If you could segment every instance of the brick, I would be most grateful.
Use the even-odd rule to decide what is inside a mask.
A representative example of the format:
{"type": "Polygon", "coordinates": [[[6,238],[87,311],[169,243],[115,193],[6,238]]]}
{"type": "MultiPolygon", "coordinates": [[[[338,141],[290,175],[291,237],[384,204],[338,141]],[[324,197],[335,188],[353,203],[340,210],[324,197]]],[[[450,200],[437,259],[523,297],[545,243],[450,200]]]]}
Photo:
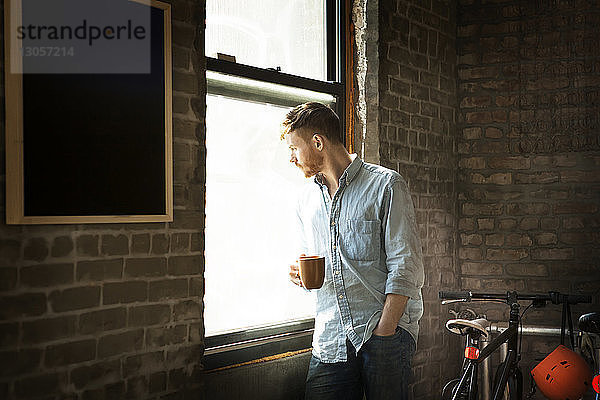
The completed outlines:
{"type": "Polygon", "coordinates": [[[507,246],[516,247],[528,247],[532,245],[533,244],[532,240],[530,236],[526,234],[515,233],[511,233],[511,234],[506,235],[506,244],[507,246]]]}
{"type": "Polygon", "coordinates": [[[85,256],[97,256],[99,253],[98,249],[99,245],[99,235],[83,235],[76,238],[76,242],[77,254],[85,256]]]}
{"type": "Polygon", "coordinates": [[[165,391],[167,386],[167,377],[166,372],[162,371],[163,372],[157,372],[150,375],[149,384],[149,391],[151,394],[154,393],[165,391]]]}
{"type": "Polygon", "coordinates": [[[21,246],[21,242],[16,240],[8,239],[0,239],[0,265],[7,266],[11,265],[15,265],[20,258],[21,246]]]}
{"type": "Polygon", "coordinates": [[[523,157],[512,157],[490,157],[488,161],[489,167],[495,169],[530,169],[530,159],[523,157]]]}
{"type": "Polygon", "coordinates": [[[462,210],[465,215],[501,215],[503,207],[502,204],[484,204],[464,203],[462,206],[462,210]]]}
{"type": "Polygon", "coordinates": [[[461,234],[460,236],[462,245],[480,245],[484,242],[480,234],[461,234]]]}
{"type": "Polygon", "coordinates": [[[39,349],[24,349],[17,351],[6,351],[0,352],[0,359],[4,360],[0,364],[0,375],[4,379],[9,376],[16,376],[33,372],[39,368],[43,351],[39,349]]]}
{"type": "Polygon", "coordinates": [[[507,205],[507,213],[510,215],[545,215],[549,214],[550,208],[549,204],[543,203],[512,203],[507,205]]]}
{"type": "Polygon", "coordinates": [[[172,350],[167,350],[167,366],[170,368],[175,368],[188,365],[193,362],[194,364],[199,360],[203,353],[204,347],[201,343],[196,345],[188,346],[181,346],[176,348],[172,350]]]}
{"type": "Polygon", "coordinates": [[[156,301],[168,299],[173,299],[178,298],[187,297],[188,294],[187,289],[188,288],[187,279],[173,279],[169,280],[154,281],[149,283],[149,297],[150,301],[156,301]]]}
{"type": "Polygon", "coordinates": [[[486,177],[485,175],[479,173],[471,174],[471,180],[470,178],[471,183],[476,184],[488,184],[503,185],[507,185],[512,183],[512,174],[508,173],[494,173],[486,177]]]}
{"type": "MultiPolygon", "coordinates": [[[[521,279],[504,279],[484,278],[476,277],[478,278],[463,277],[461,280],[461,287],[467,290],[479,290],[484,289],[490,291],[503,291],[510,290],[523,291],[525,288],[525,282],[521,279]]],[[[489,317],[489,312],[487,312],[488,316],[489,317]]]]}
{"type": "Polygon", "coordinates": [[[102,253],[110,256],[113,255],[127,255],[129,252],[129,241],[126,235],[102,235],[101,245],[102,253]]]}
{"type": "Polygon", "coordinates": [[[171,235],[171,252],[176,253],[189,251],[190,247],[190,233],[178,233],[171,235]]]}
{"type": "Polygon", "coordinates": [[[168,323],[171,317],[171,307],[167,304],[162,304],[158,305],[152,305],[133,307],[129,308],[128,319],[128,326],[133,327],[145,326],[168,323]]]}
{"type": "Polygon", "coordinates": [[[119,329],[126,326],[127,314],[126,310],[123,306],[118,308],[107,309],[85,313],[80,315],[79,320],[79,332],[82,334],[93,334],[101,332],[119,329]]]}
{"type": "Polygon", "coordinates": [[[192,300],[187,300],[175,304],[173,308],[174,320],[177,321],[187,320],[200,319],[202,315],[202,311],[200,302],[192,300]]]}
{"type": "Polygon", "coordinates": [[[162,350],[154,352],[131,356],[126,358],[123,363],[123,375],[125,378],[143,374],[147,374],[164,369],[164,355],[162,350]]]}
{"type": "Polygon", "coordinates": [[[482,250],[479,248],[470,248],[463,247],[459,248],[459,259],[468,260],[472,260],[477,261],[482,260],[482,250]]]}
{"type": "Polygon", "coordinates": [[[108,260],[82,261],[78,261],[76,268],[76,277],[77,281],[103,281],[113,279],[121,279],[123,268],[123,259],[110,259],[108,260]]]}
{"type": "Polygon", "coordinates": [[[493,230],[494,228],[494,223],[495,225],[494,219],[490,218],[479,218],[478,217],[477,222],[478,229],[483,230],[493,230]]]}
{"type": "Polygon", "coordinates": [[[548,269],[545,265],[539,264],[508,264],[506,267],[506,271],[509,275],[522,276],[544,277],[548,276],[548,269]]]}
{"type": "Polygon", "coordinates": [[[19,323],[7,322],[9,323],[0,323],[0,348],[9,347],[15,347],[18,342],[19,338],[19,323]]]}
{"type": "Polygon", "coordinates": [[[486,249],[486,260],[520,260],[526,258],[529,254],[526,249],[486,249]]]}
{"type": "Polygon", "coordinates": [[[589,244],[600,243],[600,241],[597,233],[585,232],[566,232],[560,234],[560,239],[561,243],[573,245],[580,245],[589,244]]]}
{"type": "Polygon", "coordinates": [[[22,267],[20,273],[20,283],[25,286],[34,287],[48,287],[72,283],[74,279],[74,268],[73,264],[49,264],[47,265],[38,265],[26,267],[22,267]]]}
{"type": "Polygon", "coordinates": [[[169,258],[168,265],[168,271],[169,275],[194,275],[198,274],[202,272],[202,256],[173,256],[169,258]]]}
{"type": "Polygon", "coordinates": [[[46,373],[40,375],[30,376],[16,381],[14,385],[14,391],[18,398],[29,398],[42,396],[46,396],[52,393],[56,393],[61,383],[66,381],[66,377],[58,373],[46,373]]]}
{"type": "Polygon", "coordinates": [[[164,254],[168,253],[170,240],[169,236],[164,234],[153,234],[152,237],[152,246],[151,250],[152,254],[164,254]]]}
{"type": "Polygon", "coordinates": [[[69,255],[72,251],[74,247],[73,241],[70,236],[59,236],[54,239],[52,244],[51,253],[52,257],[63,257],[69,255]]]}
{"type": "Polygon", "coordinates": [[[542,172],[538,173],[530,174],[517,173],[515,176],[515,182],[513,183],[520,184],[539,184],[554,183],[559,181],[559,174],[555,172],[542,172]]]}
{"type": "Polygon", "coordinates": [[[146,347],[162,347],[174,344],[177,344],[185,342],[187,335],[187,325],[178,325],[171,327],[166,327],[148,328],[146,331],[146,347]]]}
{"type": "Polygon", "coordinates": [[[125,395],[125,399],[138,399],[147,398],[148,388],[148,384],[146,376],[137,376],[139,377],[134,377],[127,380],[127,391],[125,395]]]}
{"type": "Polygon", "coordinates": [[[17,268],[11,267],[0,267],[0,291],[5,291],[10,290],[15,288],[17,284],[17,268]]]}
{"type": "MultiPolygon", "coordinates": [[[[198,80],[196,74],[173,71],[173,90],[180,92],[192,94],[198,94],[198,80]]],[[[180,136],[178,131],[174,126],[174,136],[180,136]]]]}
{"type": "Polygon", "coordinates": [[[461,265],[461,270],[462,274],[467,275],[480,275],[484,276],[495,275],[502,275],[503,272],[501,264],[481,263],[463,262],[461,265]]]}
{"type": "Polygon", "coordinates": [[[49,301],[54,312],[62,312],[82,309],[94,307],[100,305],[100,287],[88,286],[86,287],[81,287],[71,288],[60,291],[54,291],[49,296],[49,301]]]}
{"type": "Polygon", "coordinates": [[[150,234],[136,234],[132,236],[132,253],[137,254],[147,254],[150,249],[150,234]]]}
{"type": "Polygon", "coordinates": [[[77,320],[76,316],[68,316],[64,317],[52,318],[23,322],[22,329],[22,343],[27,344],[33,344],[42,343],[73,336],[76,332],[76,324],[77,320]]]}
{"type": "Polygon", "coordinates": [[[49,253],[48,244],[46,238],[30,238],[27,242],[24,248],[24,260],[31,260],[40,262],[46,259],[49,253]]]}
{"type": "Polygon", "coordinates": [[[563,225],[564,229],[581,229],[585,227],[585,225],[583,217],[570,217],[568,218],[564,218],[563,221],[563,225]]]}
{"type": "Polygon", "coordinates": [[[484,153],[488,154],[495,153],[507,153],[509,149],[508,148],[508,143],[504,141],[491,141],[487,140],[485,141],[481,141],[473,143],[472,148],[472,153],[484,153]]]}
{"type": "Polygon", "coordinates": [[[536,217],[525,217],[520,221],[519,226],[520,229],[527,230],[537,229],[539,225],[539,219],[536,217]]]}
{"type": "Polygon", "coordinates": [[[491,103],[491,96],[466,96],[468,97],[463,97],[460,103],[460,108],[480,108],[489,106],[491,103]]]}
{"type": "Polygon", "coordinates": [[[490,234],[485,236],[485,244],[488,246],[500,246],[504,244],[504,236],[503,234],[499,234],[493,233],[495,234],[490,234]]]}
{"type": "Polygon", "coordinates": [[[485,137],[488,138],[496,139],[501,138],[503,137],[503,133],[501,129],[496,128],[492,127],[487,127],[485,130],[485,137]]]}
{"type": "Polygon", "coordinates": [[[103,304],[128,303],[139,301],[146,301],[148,298],[148,285],[146,282],[138,281],[131,281],[129,282],[107,283],[103,284],[103,304]]]}
{"type": "Polygon", "coordinates": [[[127,259],[125,266],[125,276],[130,277],[157,277],[166,275],[167,271],[167,260],[164,258],[144,258],[140,259],[127,259]]]}
{"type": "Polygon", "coordinates": [[[549,232],[546,232],[535,235],[535,241],[537,245],[544,245],[557,244],[558,238],[557,240],[557,235],[554,233],[549,232]]]}
{"type": "Polygon", "coordinates": [[[540,222],[541,229],[546,230],[554,230],[558,228],[559,224],[559,219],[555,218],[542,218],[540,222]]]}
{"type": "Polygon", "coordinates": [[[191,278],[189,281],[189,295],[192,296],[203,296],[204,292],[204,280],[201,276],[196,278],[191,278]]]}
{"type": "Polygon", "coordinates": [[[41,293],[29,293],[10,296],[0,296],[0,320],[13,320],[25,316],[36,316],[44,314],[47,309],[47,305],[46,296],[41,293]]]}
{"type": "Polygon", "coordinates": [[[573,258],[574,253],[572,248],[539,248],[531,250],[531,258],[539,260],[565,260],[573,258]]]}
{"type": "Polygon", "coordinates": [[[91,365],[87,365],[75,368],[71,371],[70,378],[70,382],[74,385],[76,389],[80,389],[100,387],[120,380],[120,360],[113,360],[111,361],[105,361],[97,363],[91,365]]]}
{"type": "Polygon", "coordinates": [[[143,341],[144,333],[143,329],[136,329],[138,330],[129,331],[121,333],[108,335],[101,337],[98,341],[98,357],[106,357],[133,352],[141,349],[143,345],[143,341]]]}
{"type": "Polygon", "coordinates": [[[469,112],[465,113],[465,119],[466,123],[473,124],[484,124],[491,123],[492,121],[492,116],[490,112],[485,111],[482,111],[478,112],[469,112]]]}
{"type": "Polygon", "coordinates": [[[570,170],[568,171],[560,171],[560,178],[561,182],[570,183],[595,183],[600,182],[600,174],[596,171],[575,171],[570,170]]]}
{"type": "Polygon", "coordinates": [[[567,202],[556,204],[553,209],[555,214],[592,214],[598,212],[598,206],[594,203],[577,202],[571,201],[572,202],[567,202]]]}
{"type": "Polygon", "coordinates": [[[45,366],[49,368],[73,364],[86,361],[92,360],[95,358],[96,350],[96,343],[95,339],[90,339],[51,346],[47,346],[45,354],[45,366]]]}

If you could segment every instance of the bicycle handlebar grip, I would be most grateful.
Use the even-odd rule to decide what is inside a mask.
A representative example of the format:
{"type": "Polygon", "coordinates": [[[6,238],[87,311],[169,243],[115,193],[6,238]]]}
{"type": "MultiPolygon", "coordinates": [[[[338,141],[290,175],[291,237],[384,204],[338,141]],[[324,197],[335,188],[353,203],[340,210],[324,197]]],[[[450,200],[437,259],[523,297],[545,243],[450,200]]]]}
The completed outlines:
{"type": "Polygon", "coordinates": [[[450,292],[440,291],[439,294],[439,298],[445,300],[455,300],[468,299],[471,297],[471,293],[469,292],[464,291],[460,292],[450,292]]]}
{"type": "Polygon", "coordinates": [[[570,304],[587,303],[591,303],[592,301],[591,296],[589,295],[568,295],[568,301],[570,304]]]}

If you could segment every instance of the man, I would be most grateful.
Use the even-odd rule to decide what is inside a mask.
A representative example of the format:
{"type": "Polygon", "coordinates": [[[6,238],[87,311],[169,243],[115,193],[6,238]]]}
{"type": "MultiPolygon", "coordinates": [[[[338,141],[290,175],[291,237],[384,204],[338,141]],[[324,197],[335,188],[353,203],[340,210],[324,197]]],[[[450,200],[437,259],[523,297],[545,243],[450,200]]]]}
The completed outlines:
{"type": "MultiPolygon", "coordinates": [[[[283,135],[291,152],[290,161],[303,171],[306,177],[315,177],[299,200],[298,219],[301,241],[298,251],[310,255],[326,256],[325,284],[317,291],[317,306],[312,354],[306,384],[306,399],[326,399],[361,400],[364,392],[368,400],[408,399],[408,381],[410,377],[411,359],[416,347],[419,320],[423,312],[421,289],[424,278],[421,246],[412,202],[406,183],[397,172],[367,163],[347,152],[342,142],[339,118],[330,108],[319,103],[311,102],[296,107],[287,114],[283,124],[283,135]]],[[[301,287],[297,265],[290,265],[290,281],[301,287]]]]}

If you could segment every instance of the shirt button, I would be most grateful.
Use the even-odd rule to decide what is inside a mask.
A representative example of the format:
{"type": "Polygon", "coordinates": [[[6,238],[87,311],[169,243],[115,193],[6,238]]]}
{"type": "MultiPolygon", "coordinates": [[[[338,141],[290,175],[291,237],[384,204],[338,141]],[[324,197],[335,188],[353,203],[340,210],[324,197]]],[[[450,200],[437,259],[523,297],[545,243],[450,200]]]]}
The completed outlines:
{"type": "Polygon", "coordinates": [[[335,226],[335,221],[332,221],[331,224],[331,226],[335,226]]]}
{"type": "Polygon", "coordinates": [[[333,245],[333,250],[336,250],[336,245],[333,245]]]}
{"type": "Polygon", "coordinates": [[[338,271],[337,269],[335,272],[336,275],[339,275],[340,273],[339,269],[338,271]]]}
{"type": "Polygon", "coordinates": [[[339,295],[339,298],[342,299],[343,299],[344,296],[343,295],[339,295]]]}

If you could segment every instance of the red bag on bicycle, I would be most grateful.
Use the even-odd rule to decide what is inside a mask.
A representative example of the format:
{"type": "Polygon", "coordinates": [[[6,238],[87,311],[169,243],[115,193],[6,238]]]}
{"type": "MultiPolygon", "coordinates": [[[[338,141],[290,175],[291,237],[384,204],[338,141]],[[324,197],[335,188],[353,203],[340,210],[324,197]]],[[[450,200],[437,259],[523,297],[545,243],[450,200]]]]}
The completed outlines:
{"type": "Polygon", "coordinates": [[[592,378],[592,373],[590,368],[583,358],[579,355],[561,344],[532,370],[531,373],[538,388],[544,396],[551,400],[579,399],[590,386],[592,378]]]}

